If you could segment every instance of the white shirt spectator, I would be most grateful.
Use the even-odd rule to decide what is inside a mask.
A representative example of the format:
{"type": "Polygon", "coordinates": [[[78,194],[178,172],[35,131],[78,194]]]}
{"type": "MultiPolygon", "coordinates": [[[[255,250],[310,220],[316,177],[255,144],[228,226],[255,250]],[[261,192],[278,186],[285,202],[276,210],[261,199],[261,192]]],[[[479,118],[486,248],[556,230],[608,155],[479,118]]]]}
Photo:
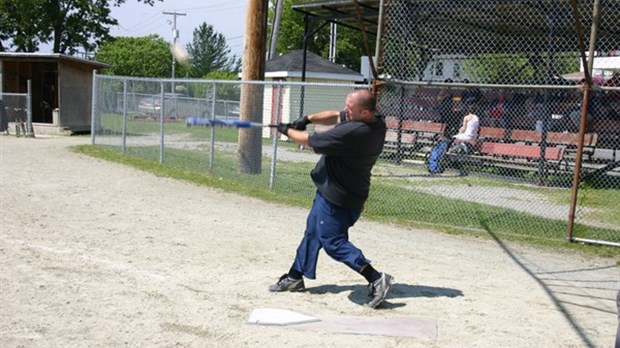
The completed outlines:
{"type": "Polygon", "coordinates": [[[479,119],[477,115],[470,113],[465,116],[463,120],[463,124],[459,130],[459,134],[455,135],[454,139],[465,141],[476,140],[478,136],[479,126],[479,119]]]}

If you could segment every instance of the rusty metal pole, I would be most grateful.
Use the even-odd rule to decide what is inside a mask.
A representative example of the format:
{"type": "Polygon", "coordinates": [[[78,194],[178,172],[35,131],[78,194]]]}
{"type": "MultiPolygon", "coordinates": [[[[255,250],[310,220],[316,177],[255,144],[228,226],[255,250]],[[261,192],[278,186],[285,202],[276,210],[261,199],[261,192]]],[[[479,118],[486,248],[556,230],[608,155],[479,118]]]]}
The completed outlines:
{"type": "MultiPolygon", "coordinates": [[[[264,81],[266,53],[267,19],[268,0],[248,0],[245,28],[245,43],[242,67],[242,81],[264,81]]],[[[239,141],[238,160],[240,173],[257,174],[261,173],[262,149],[262,129],[258,127],[239,128],[239,141]]],[[[264,85],[255,83],[242,83],[240,101],[240,119],[253,122],[262,123],[263,113],[263,99],[264,85]]]]}
{"type": "Polygon", "coordinates": [[[589,103],[592,84],[592,69],[597,39],[597,35],[600,19],[600,0],[594,0],[588,63],[586,64],[584,40],[581,28],[576,0],[572,0],[572,3],[581,55],[582,63],[586,80],[582,105],[578,141],[577,155],[576,157],[569,211],[567,231],[567,240],[573,241],[575,215],[579,186],[581,179],[581,170],[583,155],[583,147],[589,103]]]}

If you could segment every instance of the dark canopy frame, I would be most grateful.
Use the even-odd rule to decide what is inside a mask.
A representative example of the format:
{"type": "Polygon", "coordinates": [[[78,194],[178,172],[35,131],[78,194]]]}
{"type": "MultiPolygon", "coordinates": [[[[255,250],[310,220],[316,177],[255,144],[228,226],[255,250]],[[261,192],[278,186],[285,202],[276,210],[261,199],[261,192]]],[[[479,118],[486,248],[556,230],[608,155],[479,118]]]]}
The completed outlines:
{"type": "MultiPolygon", "coordinates": [[[[567,0],[512,0],[478,1],[444,0],[440,2],[432,0],[317,0],[292,5],[294,10],[304,14],[306,28],[314,21],[332,23],[359,30],[363,27],[365,35],[377,36],[378,40],[386,39],[384,28],[386,22],[398,20],[412,25],[404,30],[415,40],[413,49],[420,51],[419,57],[425,57],[427,61],[435,54],[470,54],[474,52],[471,43],[476,42],[475,53],[532,54],[531,65],[544,61],[549,70],[545,73],[548,78],[547,84],[558,84],[558,77],[553,68],[554,54],[561,52],[575,52],[578,46],[572,2],[567,0]],[[395,7],[405,8],[407,12],[391,12],[395,7]],[[537,56],[544,51],[548,57],[537,56]],[[526,46],[514,42],[527,42],[526,46]]],[[[607,39],[599,41],[598,50],[604,51],[617,48],[620,37],[620,26],[611,22],[600,22],[597,36],[607,39]]],[[[588,0],[575,0],[580,15],[580,24],[588,29],[592,26],[593,2],[588,0]]],[[[620,12],[620,0],[609,0],[600,5],[600,16],[620,12]]],[[[383,58],[378,44],[374,54],[367,52],[369,56],[377,56],[378,62],[383,58]]],[[[310,35],[305,31],[304,43],[310,35]]]]}

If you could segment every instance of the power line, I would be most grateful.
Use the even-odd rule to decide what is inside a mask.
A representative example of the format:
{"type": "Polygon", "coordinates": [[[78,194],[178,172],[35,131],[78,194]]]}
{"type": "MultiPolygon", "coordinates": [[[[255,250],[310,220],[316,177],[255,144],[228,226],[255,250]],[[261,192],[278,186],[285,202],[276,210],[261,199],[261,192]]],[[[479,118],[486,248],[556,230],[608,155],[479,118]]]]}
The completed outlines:
{"type": "Polygon", "coordinates": [[[119,25],[121,27],[125,30],[128,31],[134,31],[138,30],[147,25],[160,19],[159,14],[155,13],[140,22],[130,26],[126,27],[119,25]]]}
{"type": "Polygon", "coordinates": [[[224,11],[232,9],[235,9],[241,6],[245,6],[245,1],[243,0],[242,0],[234,2],[235,1],[224,1],[220,3],[213,4],[209,6],[197,7],[191,8],[187,8],[181,9],[187,11],[192,11],[209,10],[213,11],[214,7],[219,9],[219,11],[224,11]],[[223,4],[230,5],[229,7],[223,8],[222,7],[223,4]]]}

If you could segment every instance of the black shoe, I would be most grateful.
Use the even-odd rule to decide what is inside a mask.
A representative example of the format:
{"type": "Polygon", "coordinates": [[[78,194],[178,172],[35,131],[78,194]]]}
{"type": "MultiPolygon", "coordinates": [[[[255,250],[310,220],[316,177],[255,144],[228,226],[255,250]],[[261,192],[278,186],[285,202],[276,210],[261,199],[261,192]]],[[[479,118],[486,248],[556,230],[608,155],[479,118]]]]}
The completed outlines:
{"type": "Polygon", "coordinates": [[[305,285],[303,279],[294,279],[289,277],[288,274],[283,274],[285,275],[281,276],[277,283],[269,286],[269,292],[280,292],[287,291],[296,292],[305,290],[305,285]]]}

